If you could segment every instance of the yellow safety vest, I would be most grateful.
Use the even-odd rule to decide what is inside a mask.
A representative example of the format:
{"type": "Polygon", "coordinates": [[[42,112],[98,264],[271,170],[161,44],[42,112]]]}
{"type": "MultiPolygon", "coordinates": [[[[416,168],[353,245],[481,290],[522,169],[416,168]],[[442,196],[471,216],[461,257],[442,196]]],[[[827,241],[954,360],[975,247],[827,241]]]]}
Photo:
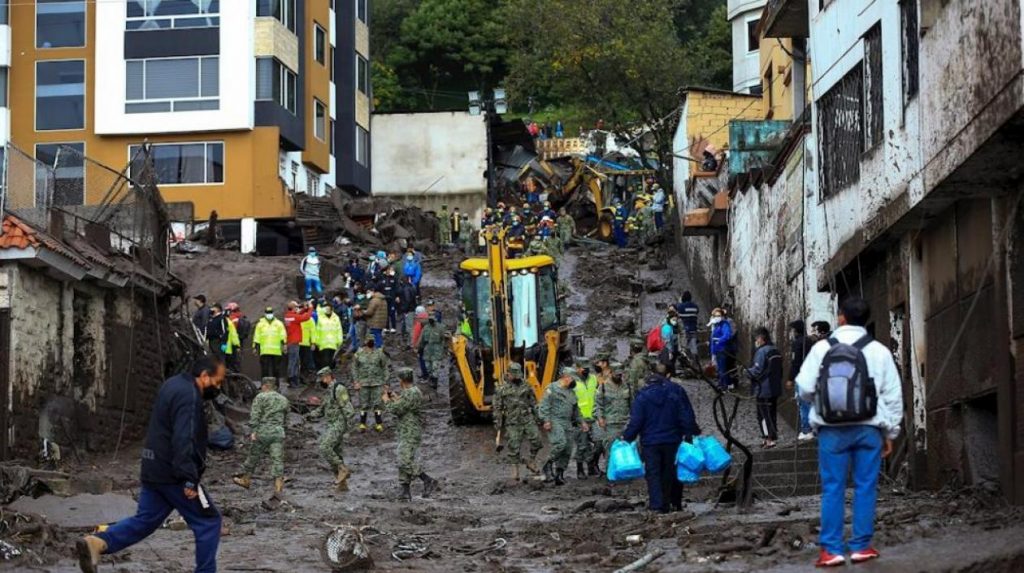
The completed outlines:
{"type": "Polygon", "coordinates": [[[578,406],[582,416],[586,419],[592,419],[598,387],[598,380],[596,374],[592,374],[584,381],[577,381],[574,390],[577,397],[578,406]]]}
{"type": "Polygon", "coordinates": [[[316,330],[316,322],[311,318],[300,323],[302,334],[302,339],[299,346],[308,347],[312,345],[316,330]]]}
{"type": "Polygon", "coordinates": [[[254,347],[259,346],[260,355],[277,356],[282,356],[282,347],[285,343],[287,338],[285,326],[281,321],[276,319],[269,321],[264,317],[258,321],[254,331],[253,342],[254,347]]]}
{"type": "Polygon", "coordinates": [[[316,344],[319,350],[337,350],[341,345],[343,341],[343,334],[340,319],[337,314],[333,314],[329,317],[324,314],[319,314],[316,329],[316,344]]]}

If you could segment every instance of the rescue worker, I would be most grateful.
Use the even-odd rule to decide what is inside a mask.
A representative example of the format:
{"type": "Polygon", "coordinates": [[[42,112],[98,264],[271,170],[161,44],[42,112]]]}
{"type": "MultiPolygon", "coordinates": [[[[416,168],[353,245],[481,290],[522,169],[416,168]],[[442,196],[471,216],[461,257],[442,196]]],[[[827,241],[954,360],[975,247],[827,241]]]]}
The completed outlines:
{"type": "Polygon", "coordinates": [[[725,310],[716,307],[712,312],[708,326],[711,327],[710,349],[716,365],[719,389],[724,391],[733,387],[735,383],[730,371],[730,353],[733,342],[734,333],[731,322],[725,318],[725,310]]]}
{"type": "Polygon", "coordinates": [[[585,479],[588,475],[595,476],[601,472],[597,468],[597,459],[600,454],[600,450],[595,443],[600,441],[599,436],[595,436],[594,409],[599,384],[597,376],[591,370],[591,362],[585,358],[580,358],[577,362],[577,370],[578,380],[574,388],[578,406],[583,424],[578,427],[574,434],[574,438],[576,453],[576,470],[578,479],[585,479]]]}
{"type": "Polygon", "coordinates": [[[667,200],[666,194],[659,184],[655,184],[653,187],[654,192],[652,197],[651,210],[653,214],[655,229],[656,231],[660,231],[664,225],[664,213],[667,200]]]}
{"type": "MultiPolygon", "coordinates": [[[[301,331],[301,338],[299,344],[299,349],[301,365],[300,372],[312,373],[316,371],[316,365],[315,352],[313,348],[316,331],[316,319],[311,312],[310,319],[300,323],[301,331]]],[[[307,301],[306,305],[309,310],[313,309],[312,301],[307,301]]]]}
{"type": "Polygon", "coordinates": [[[458,207],[455,207],[450,217],[450,232],[452,237],[452,241],[455,247],[459,247],[461,242],[462,234],[462,226],[463,220],[458,207]]]}
{"type": "Polygon", "coordinates": [[[628,209],[621,203],[616,203],[614,208],[613,231],[613,235],[616,245],[620,248],[624,248],[627,246],[628,238],[626,227],[628,216],[628,209]]]}
{"type": "Polygon", "coordinates": [[[249,424],[252,431],[250,435],[251,446],[243,465],[243,474],[232,478],[235,484],[247,489],[251,486],[251,475],[264,458],[269,456],[271,473],[274,480],[274,491],[279,494],[283,491],[284,477],[284,451],[285,425],[290,408],[290,401],[278,392],[278,379],[271,377],[263,377],[261,391],[252,401],[249,424]]]}
{"type": "Polygon", "coordinates": [[[553,221],[559,219],[559,213],[554,210],[551,205],[550,201],[544,201],[542,210],[540,214],[540,218],[547,217],[553,220],[553,221]]]}
{"type": "Polygon", "coordinates": [[[282,358],[287,338],[285,324],[275,317],[273,308],[268,306],[265,310],[265,315],[257,323],[254,329],[253,342],[253,350],[260,357],[261,377],[281,378],[283,373],[282,364],[282,358]]]}
{"type": "Polygon", "coordinates": [[[210,308],[211,313],[206,325],[205,337],[212,355],[219,361],[223,362],[226,355],[229,335],[228,324],[229,321],[223,310],[222,306],[218,303],[214,303],[210,308]]]}
{"type": "Polygon", "coordinates": [[[375,347],[375,342],[373,338],[367,337],[364,347],[355,353],[352,363],[351,370],[354,389],[359,392],[360,410],[360,418],[359,431],[364,432],[367,428],[368,412],[373,411],[375,418],[375,424],[374,429],[378,432],[383,432],[381,396],[382,386],[386,383],[387,369],[387,360],[382,350],[375,347]]]}
{"type": "Polygon", "coordinates": [[[538,472],[534,461],[543,446],[538,424],[536,396],[532,387],[524,382],[522,365],[513,361],[509,366],[505,383],[499,386],[494,396],[493,409],[495,427],[499,434],[498,438],[505,438],[505,455],[508,461],[513,464],[513,479],[520,480],[519,466],[524,465],[533,475],[538,472]],[[529,457],[524,458],[521,452],[524,438],[529,444],[529,457]]]}
{"type": "Polygon", "coordinates": [[[517,216],[512,219],[512,223],[507,232],[508,249],[509,257],[512,258],[521,254],[524,250],[526,239],[526,230],[519,217],[517,216]]]}
{"type": "Polygon", "coordinates": [[[690,355],[691,359],[696,360],[698,350],[697,347],[697,325],[699,313],[699,308],[697,304],[693,302],[693,298],[690,291],[684,291],[681,296],[679,303],[675,304],[674,307],[682,322],[683,339],[680,342],[680,348],[686,350],[690,355]]]}
{"type": "Polygon", "coordinates": [[[344,336],[340,318],[333,310],[332,306],[328,304],[319,309],[314,340],[314,346],[319,357],[318,364],[321,368],[325,367],[334,368],[338,351],[342,345],[344,336]]]}
{"type": "Polygon", "coordinates": [[[305,286],[305,295],[307,299],[311,298],[314,292],[320,296],[323,292],[322,283],[320,277],[321,262],[315,247],[310,247],[307,256],[303,258],[300,264],[300,271],[303,273],[305,286]]]}
{"type": "MultiPolygon", "coordinates": [[[[572,454],[572,430],[579,422],[581,417],[574,388],[577,383],[577,374],[574,368],[567,366],[562,368],[559,380],[547,388],[539,408],[539,415],[542,422],[544,431],[548,433],[550,446],[549,459],[544,468],[546,481],[554,481],[555,485],[565,485],[564,473],[572,454]]],[[[583,431],[589,431],[588,427],[583,423],[583,431]]]]}
{"type": "Polygon", "coordinates": [[[558,235],[563,248],[568,248],[572,243],[574,235],[576,231],[576,226],[575,221],[564,207],[559,212],[556,222],[558,231],[558,235]]]}
{"type": "Polygon", "coordinates": [[[467,214],[463,214],[459,232],[459,240],[465,256],[468,257],[472,255],[476,246],[476,232],[471,223],[467,214]]]}
{"type": "Polygon", "coordinates": [[[235,334],[235,341],[231,355],[226,358],[226,365],[229,370],[233,372],[240,372],[241,366],[241,354],[243,346],[251,333],[252,328],[248,319],[241,310],[238,302],[229,302],[225,307],[230,322],[235,334]]]}
{"type": "Polygon", "coordinates": [[[401,488],[399,496],[400,501],[411,501],[411,483],[416,476],[424,482],[423,498],[428,498],[438,485],[437,481],[421,470],[416,460],[422,436],[423,426],[423,411],[425,400],[420,390],[413,383],[413,372],[411,368],[402,368],[397,373],[401,390],[400,394],[396,395],[386,388],[382,398],[388,413],[396,419],[398,443],[399,482],[401,488]]]}
{"type": "Polygon", "coordinates": [[[649,367],[646,355],[646,346],[644,341],[640,339],[635,339],[630,342],[630,356],[626,372],[625,380],[633,396],[637,395],[649,372],[649,367]]]}
{"type": "Polygon", "coordinates": [[[451,243],[451,225],[450,216],[446,205],[442,205],[440,213],[437,215],[438,223],[438,233],[439,231],[438,242],[439,246],[444,247],[451,243]]]}
{"type": "Polygon", "coordinates": [[[622,373],[619,368],[606,362],[609,376],[598,379],[603,381],[599,388],[595,406],[595,417],[604,437],[603,444],[603,452],[607,460],[607,458],[613,438],[621,435],[628,423],[632,401],[635,394],[628,384],[626,384],[622,373]]]}
{"type": "Polygon", "coordinates": [[[312,322],[313,308],[305,304],[301,309],[297,301],[289,301],[284,317],[284,322],[286,333],[287,355],[287,374],[289,386],[293,388],[298,387],[301,373],[301,344],[303,336],[303,323],[312,322]]]}
{"type": "Polygon", "coordinates": [[[336,378],[332,368],[326,367],[317,372],[317,376],[322,386],[326,387],[327,391],[322,404],[318,410],[322,412],[327,422],[327,426],[319,442],[319,452],[335,474],[335,484],[338,491],[348,491],[347,481],[352,471],[344,464],[344,442],[345,436],[349,430],[351,421],[355,414],[355,410],[350,400],[349,392],[344,384],[336,378]]]}
{"type": "Polygon", "coordinates": [[[226,323],[228,330],[228,334],[225,353],[225,365],[233,372],[240,372],[240,354],[242,350],[242,343],[235,321],[228,316],[226,323]]]}
{"type": "Polygon", "coordinates": [[[434,315],[428,315],[427,320],[420,333],[417,346],[417,350],[421,353],[428,374],[427,379],[434,390],[438,390],[438,384],[445,355],[444,350],[444,344],[445,338],[442,325],[438,323],[434,315]]]}

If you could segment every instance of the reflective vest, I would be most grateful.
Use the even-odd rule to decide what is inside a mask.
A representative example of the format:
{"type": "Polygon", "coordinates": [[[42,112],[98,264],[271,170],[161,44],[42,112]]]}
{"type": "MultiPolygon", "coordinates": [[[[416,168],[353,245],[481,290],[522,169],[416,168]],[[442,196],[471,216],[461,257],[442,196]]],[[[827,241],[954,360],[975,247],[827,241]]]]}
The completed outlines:
{"type": "Polygon", "coordinates": [[[227,320],[228,332],[228,337],[225,352],[226,355],[233,355],[236,349],[241,349],[241,344],[235,323],[231,320],[227,320]]]}
{"type": "Polygon", "coordinates": [[[253,343],[254,347],[258,346],[261,355],[274,356],[282,356],[282,345],[284,345],[287,337],[284,323],[275,318],[269,322],[264,316],[258,321],[254,330],[253,343]]]}
{"type": "Polygon", "coordinates": [[[310,319],[300,323],[302,334],[302,339],[299,346],[307,347],[311,346],[316,332],[316,323],[311,317],[310,319]]]}
{"type": "Polygon", "coordinates": [[[341,346],[343,339],[343,334],[340,319],[336,313],[329,316],[323,314],[319,314],[316,330],[315,342],[319,350],[337,350],[341,346]]]}
{"type": "Polygon", "coordinates": [[[594,374],[590,374],[586,381],[577,381],[574,390],[577,397],[578,407],[584,419],[592,419],[598,387],[598,377],[594,374]]]}

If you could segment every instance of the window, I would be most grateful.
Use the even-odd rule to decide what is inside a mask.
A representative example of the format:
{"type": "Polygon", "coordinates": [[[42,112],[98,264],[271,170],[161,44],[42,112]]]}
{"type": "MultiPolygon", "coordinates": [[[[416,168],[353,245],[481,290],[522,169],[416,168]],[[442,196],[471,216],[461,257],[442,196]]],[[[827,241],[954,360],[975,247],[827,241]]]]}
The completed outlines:
{"type": "Polygon", "coordinates": [[[0,25],[5,25],[9,24],[9,7],[8,9],[9,0],[0,0],[0,25]]]}
{"type": "Polygon", "coordinates": [[[543,333],[557,328],[560,322],[558,310],[557,277],[556,271],[554,267],[542,267],[537,275],[538,285],[538,300],[540,311],[540,328],[543,333]]]}
{"type": "Polygon", "coordinates": [[[366,23],[367,19],[367,7],[366,0],[355,0],[356,4],[356,8],[357,18],[362,22],[366,23]]]}
{"type": "Polygon", "coordinates": [[[277,19],[287,28],[293,32],[296,31],[296,0],[257,0],[257,16],[264,17],[273,17],[277,19]]]}
{"type": "Polygon", "coordinates": [[[313,128],[315,137],[322,141],[326,141],[326,115],[327,115],[325,106],[319,99],[314,99],[314,123],[313,128]]]}
{"type": "Polygon", "coordinates": [[[760,19],[747,20],[747,52],[756,52],[759,50],[760,38],[758,32],[758,30],[760,19]]]}
{"type": "Polygon", "coordinates": [[[317,24],[314,31],[314,52],[315,60],[321,64],[326,64],[326,48],[327,50],[326,32],[321,26],[317,24]]]}
{"type": "MultiPolygon", "coordinates": [[[[224,182],[224,142],[201,142],[199,143],[173,144],[151,144],[151,153],[158,183],[162,185],[219,184],[224,182]]],[[[131,176],[136,178],[141,172],[143,156],[140,152],[141,146],[133,145],[129,147],[129,158],[132,162],[131,167],[131,176]]]]}
{"type": "Polygon", "coordinates": [[[356,80],[359,91],[365,94],[369,94],[369,85],[368,62],[366,59],[359,55],[357,55],[357,76],[356,80]]]}
{"type": "Polygon", "coordinates": [[[127,11],[126,30],[153,30],[173,28],[195,28],[218,27],[220,22],[219,15],[219,0],[128,0],[126,6],[127,11]]]}
{"type": "Polygon", "coordinates": [[[513,347],[528,348],[537,344],[540,338],[540,333],[538,327],[538,317],[537,276],[528,272],[520,271],[516,273],[510,273],[509,282],[510,313],[512,321],[513,347]]]}
{"type": "Polygon", "coordinates": [[[36,66],[36,99],[35,122],[37,131],[85,129],[85,65],[83,60],[67,60],[65,61],[37,61],[36,66]]]}
{"type": "Polygon", "coordinates": [[[917,0],[902,0],[900,4],[901,14],[903,75],[904,104],[917,95],[919,86],[919,44],[920,34],[918,22],[917,0]]]}
{"type": "Polygon", "coordinates": [[[748,93],[752,95],[756,95],[761,96],[764,92],[764,87],[761,83],[748,87],[748,93]]]}
{"type": "Polygon", "coordinates": [[[356,127],[355,156],[356,161],[361,165],[368,166],[369,145],[370,144],[368,131],[357,125],[356,127]]]}
{"type": "Polygon", "coordinates": [[[8,68],[0,65],[0,107],[8,107],[8,68]]]}
{"type": "Polygon", "coordinates": [[[256,100],[273,101],[293,114],[296,114],[296,102],[297,76],[286,67],[274,58],[257,58],[256,100]]]}
{"type": "Polygon", "coordinates": [[[766,95],[767,105],[765,119],[771,119],[774,115],[774,95],[772,87],[774,76],[773,64],[769,61],[769,65],[763,79],[762,95],[766,95]]]}
{"type": "Polygon", "coordinates": [[[35,158],[40,163],[36,165],[36,206],[52,205],[65,206],[84,205],[84,143],[71,143],[42,144],[35,147],[35,158]]]}
{"type": "Polygon", "coordinates": [[[331,119],[329,125],[329,139],[330,155],[335,156],[335,120],[331,119]]]}
{"type": "Polygon", "coordinates": [[[86,4],[85,0],[36,0],[36,48],[45,48],[81,47],[85,46],[85,30],[86,4]]]}
{"type": "Polygon", "coordinates": [[[821,166],[820,173],[821,193],[824,198],[836,193],[859,179],[860,158],[864,150],[862,97],[864,93],[862,64],[858,64],[817,101],[818,113],[821,166]]]}
{"type": "Polygon", "coordinates": [[[219,58],[215,56],[202,57],[172,58],[127,61],[125,113],[149,113],[215,110],[219,109],[219,58]]]}
{"type": "Polygon", "coordinates": [[[864,35],[864,62],[862,67],[864,75],[863,84],[863,100],[865,151],[882,142],[884,135],[883,68],[882,60],[881,25],[877,24],[864,35]]]}

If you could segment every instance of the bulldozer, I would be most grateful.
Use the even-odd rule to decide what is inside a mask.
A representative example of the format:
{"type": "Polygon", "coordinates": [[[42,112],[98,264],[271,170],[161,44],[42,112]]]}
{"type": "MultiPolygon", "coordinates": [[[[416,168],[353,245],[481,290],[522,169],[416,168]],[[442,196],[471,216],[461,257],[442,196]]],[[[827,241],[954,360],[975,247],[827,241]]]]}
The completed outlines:
{"type": "Polygon", "coordinates": [[[526,382],[530,385],[539,401],[550,383],[555,379],[559,362],[569,354],[568,330],[560,308],[556,265],[552,257],[545,255],[508,258],[505,229],[494,227],[482,231],[487,251],[487,258],[470,258],[461,262],[458,270],[462,311],[459,330],[451,337],[451,365],[449,379],[449,396],[452,420],[455,425],[467,425],[491,420],[491,404],[495,391],[503,383],[510,364],[514,361],[522,365],[526,382]]]}

